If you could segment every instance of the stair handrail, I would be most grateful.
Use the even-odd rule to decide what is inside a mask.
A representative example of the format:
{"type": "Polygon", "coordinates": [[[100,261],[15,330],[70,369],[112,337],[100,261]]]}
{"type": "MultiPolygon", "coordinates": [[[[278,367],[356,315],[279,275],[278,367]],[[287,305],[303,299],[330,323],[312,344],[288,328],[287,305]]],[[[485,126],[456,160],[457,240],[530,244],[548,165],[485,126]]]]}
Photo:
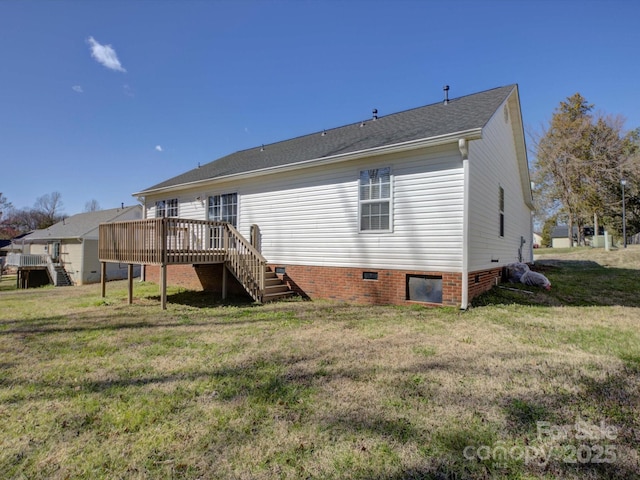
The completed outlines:
{"type": "Polygon", "coordinates": [[[225,263],[236,278],[255,301],[262,302],[265,289],[265,273],[267,261],[265,257],[256,249],[251,244],[232,224],[226,222],[225,229],[225,263]]]}
{"type": "Polygon", "coordinates": [[[54,286],[58,286],[58,273],[55,268],[55,265],[52,259],[51,255],[46,255],[47,267],[47,269],[54,286]]]}

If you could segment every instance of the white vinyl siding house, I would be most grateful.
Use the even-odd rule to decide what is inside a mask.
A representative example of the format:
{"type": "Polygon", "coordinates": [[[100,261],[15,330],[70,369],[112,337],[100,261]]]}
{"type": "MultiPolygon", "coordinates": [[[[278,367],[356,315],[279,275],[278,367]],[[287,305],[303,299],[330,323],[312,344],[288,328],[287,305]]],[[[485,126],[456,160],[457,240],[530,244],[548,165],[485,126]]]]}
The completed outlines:
{"type": "MultiPolygon", "coordinates": [[[[414,151],[407,154],[385,155],[375,161],[362,160],[306,169],[303,177],[296,172],[276,173],[233,183],[238,197],[238,231],[248,237],[252,223],[260,226],[262,253],[270,262],[303,265],[377,268],[384,269],[398,268],[461,271],[462,193],[462,163],[457,148],[442,148],[414,151]],[[393,231],[371,233],[360,231],[359,204],[360,172],[364,169],[379,169],[390,168],[393,173],[393,231]]],[[[231,189],[223,183],[207,192],[201,189],[181,192],[178,198],[182,212],[189,211],[188,219],[207,220],[207,207],[195,198],[207,198],[231,189]]],[[[153,205],[156,201],[150,196],[146,204],[153,205]]]]}
{"type": "Polygon", "coordinates": [[[530,195],[530,182],[526,168],[514,160],[519,158],[514,141],[513,121],[520,129],[520,115],[516,97],[511,96],[497,110],[483,130],[482,141],[471,142],[469,150],[469,175],[471,182],[469,205],[469,235],[471,240],[469,248],[469,269],[473,271],[484,269],[517,261],[531,262],[533,258],[532,206],[525,201],[530,195]],[[500,211],[500,190],[504,191],[504,212],[500,211]],[[500,223],[501,213],[504,219],[504,235],[500,236],[500,223]],[[518,252],[521,247],[521,236],[525,242],[522,246],[522,258],[518,259],[518,252]]]}
{"type": "Polygon", "coordinates": [[[247,238],[255,225],[259,228],[261,253],[269,264],[286,273],[284,279],[311,296],[380,303],[404,303],[421,288],[441,286],[442,290],[427,298],[443,298],[438,303],[466,306],[471,297],[491,287],[499,277],[502,266],[517,260],[532,261],[531,192],[517,86],[513,85],[451,100],[448,104],[432,105],[232,154],[135,194],[144,200],[147,218],[157,217],[158,202],[174,197],[181,219],[230,221],[247,238]]]}

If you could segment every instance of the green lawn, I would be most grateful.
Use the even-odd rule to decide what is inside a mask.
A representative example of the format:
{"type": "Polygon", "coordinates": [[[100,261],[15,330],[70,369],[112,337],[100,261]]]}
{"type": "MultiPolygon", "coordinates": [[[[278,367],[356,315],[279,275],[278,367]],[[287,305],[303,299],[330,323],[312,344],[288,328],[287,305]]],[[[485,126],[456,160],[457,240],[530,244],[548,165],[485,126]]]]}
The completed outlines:
{"type": "Polygon", "coordinates": [[[259,306],[242,301],[225,305],[203,293],[171,289],[167,311],[160,310],[157,285],[135,283],[135,305],[126,305],[126,283],[109,282],[107,299],[99,298],[100,285],[16,291],[5,277],[0,284],[0,473],[1,478],[169,478],[290,479],[519,478],[639,479],[640,385],[639,250],[608,252],[585,251],[540,255],[535,266],[553,282],[551,293],[518,284],[496,289],[481,297],[469,311],[415,307],[375,307],[323,302],[290,301],[259,306]]]}

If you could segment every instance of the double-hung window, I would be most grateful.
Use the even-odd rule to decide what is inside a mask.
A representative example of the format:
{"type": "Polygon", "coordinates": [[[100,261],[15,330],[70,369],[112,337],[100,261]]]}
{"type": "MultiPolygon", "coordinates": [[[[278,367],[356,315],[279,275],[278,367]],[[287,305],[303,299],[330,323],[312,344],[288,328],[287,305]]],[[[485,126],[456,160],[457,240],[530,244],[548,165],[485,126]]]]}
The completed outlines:
{"type": "Polygon", "coordinates": [[[178,217],[178,199],[170,199],[168,200],[161,200],[156,202],[156,218],[173,217],[178,217]]]}
{"type": "Polygon", "coordinates": [[[233,193],[229,194],[225,194],[210,196],[208,200],[208,214],[209,220],[218,221],[224,221],[230,223],[232,226],[237,227],[237,214],[238,208],[237,193],[233,193]]]}
{"type": "Polygon", "coordinates": [[[391,230],[391,171],[390,167],[379,168],[360,171],[359,186],[359,201],[360,223],[360,231],[365,232],[387,232],[391,230]]]}

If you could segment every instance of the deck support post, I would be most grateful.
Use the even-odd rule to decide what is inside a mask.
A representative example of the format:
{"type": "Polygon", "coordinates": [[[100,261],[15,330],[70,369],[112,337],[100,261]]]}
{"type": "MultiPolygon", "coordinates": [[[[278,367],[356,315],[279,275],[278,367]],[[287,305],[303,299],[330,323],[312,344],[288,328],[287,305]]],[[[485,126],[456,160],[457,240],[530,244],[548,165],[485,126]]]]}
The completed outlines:
{"type": "Polygon", "coordinates": [[[168,228],[168,218],[162,218],[161,231],[161,246],[162,252],[161,275],[161,306],[162,310],[166,310],[167,298],[167,264],[168,250],[167,252],[168,244],[167,240],[168,228]]]}
{"type": "Polygon", "coordinates": [[[101,262],[101,297],[104,298],[106,297],[106,262],[101,262]]]}
{"type": "Polygon", "coordinates": [[[133,302],[133,264],[128,264],[128,303],[130,306],[133,302]]]}
{"type": "Polygon", "coordinates": [[[224,301],[227,297],[227,268],[225,264],[223,262],[222,267],[222,298],[224,301]]]}
{"type": "Polygon", "coordinates": [[[162,310],[167,310],[167,266],[164,262],[161,266],[161,302],[162,310]]]}

